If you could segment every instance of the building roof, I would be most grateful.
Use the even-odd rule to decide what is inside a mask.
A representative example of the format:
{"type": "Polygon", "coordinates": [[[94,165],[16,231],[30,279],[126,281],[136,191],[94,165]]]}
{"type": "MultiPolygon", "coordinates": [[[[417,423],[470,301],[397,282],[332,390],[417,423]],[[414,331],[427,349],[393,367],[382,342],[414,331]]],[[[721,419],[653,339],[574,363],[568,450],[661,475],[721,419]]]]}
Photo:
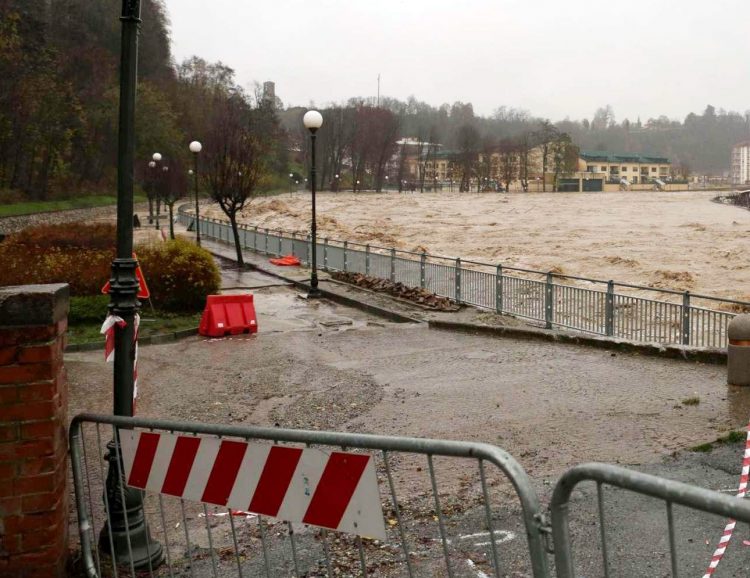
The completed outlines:
{"type": "Polygon", "coordinates": [[[588,151],[582,150],[579,154],[580,158],[586,161],[593,162],[626,163],[659,164],[670,164],[669,158],[664,157],[650,156],[642,155],[635,153],[614,153],[606,151],[588,151]]]}

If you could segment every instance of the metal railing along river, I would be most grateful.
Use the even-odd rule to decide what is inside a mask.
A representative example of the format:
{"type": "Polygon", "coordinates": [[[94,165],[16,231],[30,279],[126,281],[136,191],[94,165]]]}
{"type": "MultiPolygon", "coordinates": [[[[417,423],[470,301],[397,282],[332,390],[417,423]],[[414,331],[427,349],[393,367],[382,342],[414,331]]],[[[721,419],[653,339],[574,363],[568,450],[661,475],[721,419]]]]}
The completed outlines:
{"type": "MultiPolygon", "coordinates": [[[[647,287],[628,283],[601,280],[437,256],[360,243],[320,238],[316,247],[318,264],[324,270],[358,273],[414,287],[420,287],[438,295],[463,303],[543,324],[547,328],[562,328],[631,341],[664,344],[678,344],[704,348],[726,348],[728,322],[739,312],[750,311],[750,302],[746,302],[661,288],[647,287]]],[[[311,238],[296,233],[240,224],[239,239],[244,249],[275,256],[293,254],[307,264],[311,260],[311,238]]],[[[199,226],[203,237],[234,243],[229,221],[201,217],[199,226]]],[[[179,221],[186,226],[194,226],[194,216],[180,207],[179,221]]]]}

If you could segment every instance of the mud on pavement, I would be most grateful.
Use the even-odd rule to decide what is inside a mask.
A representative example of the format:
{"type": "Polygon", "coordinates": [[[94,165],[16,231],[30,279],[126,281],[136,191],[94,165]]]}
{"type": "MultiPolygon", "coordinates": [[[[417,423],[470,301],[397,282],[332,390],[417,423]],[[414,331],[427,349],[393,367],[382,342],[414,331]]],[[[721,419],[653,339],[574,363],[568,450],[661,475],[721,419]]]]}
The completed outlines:
{"type": "MultiPolygon", "coordinates": [[[[396,324],[327,302],[300,300],[293,289],[280,284],[254,289],[260,331],[257,335],[222,339],[191,338],[178,342],[141,348],[139,416],[206,422],[333,430],[488,442],[508,450],[531,475],[536,489],[544,498],[561,472],[577,463],[594,460],[625,464],[658,464],[680,450],[708,441],[743,425],[750,404],[749,393],[727,388],[723,368],[578,347],[430,330],[422,324],[396,324]]],[[[449,554],[455,575],[477,577],[490,572],[488,541],[475,462],[435,458],[438,493],[446,519],[449,554]]],[[[439,530],[425,459],[395,455],[391,466],[409,537],[409,550],[424,576],[441,576],[445,571],[439,530]]],[[[222,512],[187,504],[185,517],[191,548],[185,546],[183,521],[177,505],[166,508],[166,523],[152,522],[152,531],[173,545],[183,573],[191,563],[196,576],[211,575],[213,562],[236,568],[229,517],[208,515],[222,512]],[[206,521],[214,532],[213,550],[208,550],[206,521]]],[[[529,576],[528,558],[518,502],[510,486],[497,471],[489,474],[494,526],[502,535],[504,576],[529,576]]],[[[72,415],[82,411],[110,412],[112,371],[100,351],[66,355],[72,415]]],[[[387,544],[364,541],[368,572],[375,576],[403,575],[402,558],[392,505],[384,498],[384,512],[390,533],[387,544]]],[[[241,546],[240,566],[246,575],[257,575],[262,565],[258,519],[235,517],[234,521],[241,546]]],[[[318,530],[295,526],[299,560],[306,564],[306,576],[325,575],[322,537],[318,530]]],[[[335,575],[353,576],[360,560],[356,545],[347,536],[328,534],[335,575]]],[[[283,576],[292,574],[288,525],[271,523],[267,528],[273,566],[283,576]]],[[[145,503],[150,517],[158,517],[154,496],[145,503]]],[[[91,481],[92,496],[102,495],[96,476],[91,481]]],[[[379,468],[381,489],[387,484],[379,468]]]]}

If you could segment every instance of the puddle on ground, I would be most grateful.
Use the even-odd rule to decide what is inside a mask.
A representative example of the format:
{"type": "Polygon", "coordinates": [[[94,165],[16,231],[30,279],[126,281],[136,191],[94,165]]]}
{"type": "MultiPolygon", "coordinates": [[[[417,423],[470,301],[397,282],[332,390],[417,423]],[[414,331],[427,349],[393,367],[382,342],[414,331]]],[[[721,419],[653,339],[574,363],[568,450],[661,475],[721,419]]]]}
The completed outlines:
{"type": "Polygon", "coordinates": [[[380,327],[387,323],[357,310],[328,302],[324,299],[316,300],[309,300],[300,298],[301,293],[292,289],[281,287],[275,287],[250,291],[254,296],[254,301],[260,332],[267,331],[294,331],[316,329],[330,331],[343,331],[368,327],[376,320],[380,327]]]}

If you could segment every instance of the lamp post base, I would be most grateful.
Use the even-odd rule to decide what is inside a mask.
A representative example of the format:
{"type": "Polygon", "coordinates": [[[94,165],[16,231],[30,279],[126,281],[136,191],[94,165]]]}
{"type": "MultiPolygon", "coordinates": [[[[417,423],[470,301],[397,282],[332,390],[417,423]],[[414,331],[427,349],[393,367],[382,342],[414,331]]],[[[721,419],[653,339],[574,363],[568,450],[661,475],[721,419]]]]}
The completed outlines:
{"type": "Polygon", "coordinates": [[[314,299],[323,297],[323,296],[320,290],[316,287],[311,287],[307,294],[304,295],[303,298],[308,299],[314,299]]]}
{"type": "Polygon", "coordinates": [[[108,493],[106,499],[109,506],[109,522],[103,527],[99,537],[99,547],[102,552],[114,555],[114,562],[119,565],[128,567],[132,565],[135,570],[155,569],[164,561],[164,554],[162,545],[151,537],[143,510],[141,491],[126,486],[122,470],[122,463],[118,467],[117,460],[119,452],[115,447],[116,442],[112,440],[107,444],[108,453],[105,457],[110,463],[104,492],[108,493]]]}

